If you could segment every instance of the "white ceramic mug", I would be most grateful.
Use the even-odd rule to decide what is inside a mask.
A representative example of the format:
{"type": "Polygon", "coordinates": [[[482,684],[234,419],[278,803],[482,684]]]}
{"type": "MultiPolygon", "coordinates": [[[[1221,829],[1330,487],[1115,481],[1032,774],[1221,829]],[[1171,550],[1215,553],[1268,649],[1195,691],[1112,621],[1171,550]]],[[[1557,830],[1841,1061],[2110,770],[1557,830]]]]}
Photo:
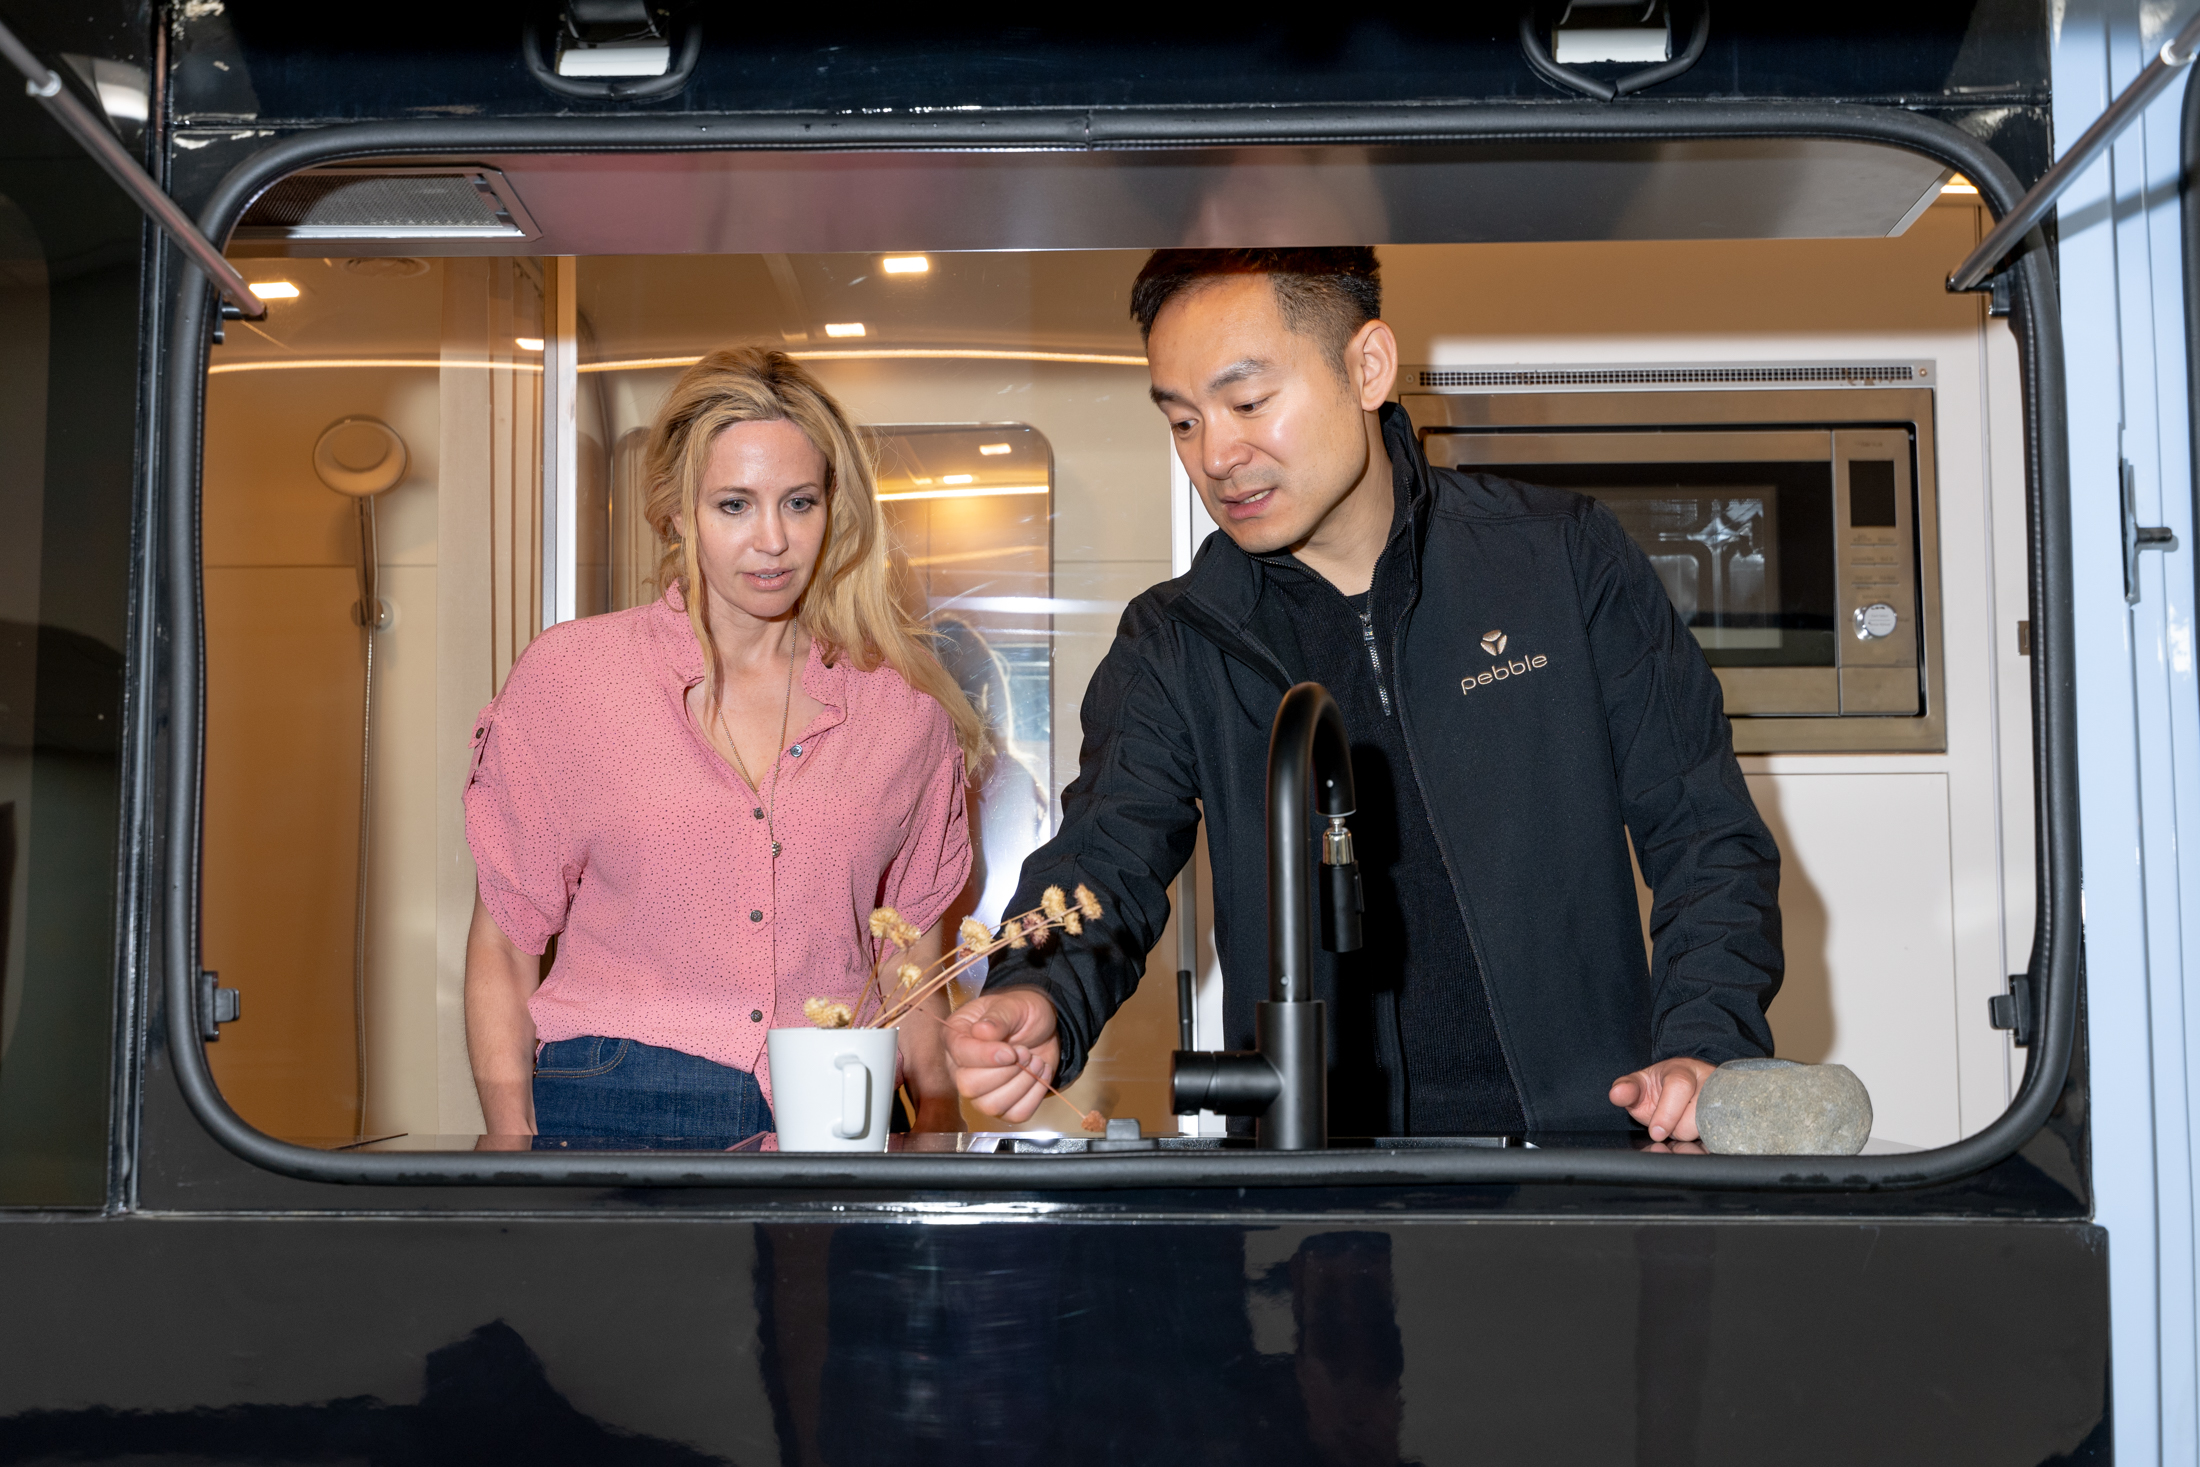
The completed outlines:
{"type": "Polygon", "coordinates": [[[898,1031],[891,1029],[825,1029],[804,1027],[771,1029],[767,1036],[772,1094],[771,1101],[780,1151],[817,1152],[885,1151],[896,1079],[898,1031]]]}

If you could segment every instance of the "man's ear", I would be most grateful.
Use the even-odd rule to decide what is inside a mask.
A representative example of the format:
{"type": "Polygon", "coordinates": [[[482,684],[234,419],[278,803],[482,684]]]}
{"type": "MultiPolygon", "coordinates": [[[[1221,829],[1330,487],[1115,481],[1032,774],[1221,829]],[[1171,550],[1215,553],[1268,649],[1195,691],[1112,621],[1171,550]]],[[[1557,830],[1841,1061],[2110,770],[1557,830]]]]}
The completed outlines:
{"type": "Polygon", "coordinates": [[[1348,378],[1357,385],[1360,410],[1375,411],[1389,398],[1394,387],[1399,365],[1399,352],[1394,334],[1386,323],[1377,318],[1363,324],[1347,344],[1344,354],[1348,378]]]}

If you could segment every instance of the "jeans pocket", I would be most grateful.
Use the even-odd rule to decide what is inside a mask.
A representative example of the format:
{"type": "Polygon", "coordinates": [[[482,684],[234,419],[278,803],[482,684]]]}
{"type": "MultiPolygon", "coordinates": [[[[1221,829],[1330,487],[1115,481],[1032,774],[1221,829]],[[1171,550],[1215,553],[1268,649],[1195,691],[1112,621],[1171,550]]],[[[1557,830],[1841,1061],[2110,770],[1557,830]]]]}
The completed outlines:
{"type": "Polygon", "coordinates": [[[596,1036],[585,1036],[544,1045],[537,1057],[535,1077],[539,1079],[574,1079],[601,1076],[617,1068],[630,1051],[631,1040],[596,1036]]]}

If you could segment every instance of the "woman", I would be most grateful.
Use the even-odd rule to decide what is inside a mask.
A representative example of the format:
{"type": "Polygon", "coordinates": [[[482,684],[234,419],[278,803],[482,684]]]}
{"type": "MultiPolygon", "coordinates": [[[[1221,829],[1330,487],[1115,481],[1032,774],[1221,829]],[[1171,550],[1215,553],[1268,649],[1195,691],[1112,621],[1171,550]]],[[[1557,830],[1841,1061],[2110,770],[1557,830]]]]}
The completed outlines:
{"type": "MultiPolygon", "coordinates": [[[[911,956],[925,963],[938,951],[938,923],[971,870],[963,781],[984,737],[980,720],[889,592],[887,540],[867,451],[840,408],[803,367],[776,351],[714,352],[682,375],[657,417],[649,441],[647,518],[662,542],[661,599],[646,607],[554,626],[532,643],[477,724],[465,809],[479,879],[464,982],[468,1051],[490,1135],[735,1140],[770,1128],[766,1030],[806,1024],[805,1000],[858,1001],[881,954],[867,924],[873,908],[890,904],[927,935],[911,956]],[[545,978],[539,956],[555,936],[558,950],[545,978]]],[[[960,1129],[938,1024],[918,1015],[901,1025],[904,1072],[920,1129],[960,1129]]]]}

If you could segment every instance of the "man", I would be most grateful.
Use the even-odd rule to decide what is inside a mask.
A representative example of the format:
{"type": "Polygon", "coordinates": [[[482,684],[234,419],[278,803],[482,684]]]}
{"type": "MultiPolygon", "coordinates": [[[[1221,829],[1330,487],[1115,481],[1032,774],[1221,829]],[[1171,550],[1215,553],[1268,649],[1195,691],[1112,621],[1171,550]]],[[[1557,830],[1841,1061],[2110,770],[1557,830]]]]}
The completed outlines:
{"type": "Polygon", "coordinates": [[[1717,682],[1646,558],[1593,498],[1431,467],[1392,392],[1398,364],[1372,249],[1157,251],[1133,287],[1132,312],[1146,334],[1153,395],[1220,535],[1210,536],[1189,573],[1132,601],[1083,702],[1084,745],[1059,834],[1027,861],[1013,911],[1036,903],[1041,888],[1084,880],[1110,914],[1081,941],[1008,956],[949,1026],[958,1090],[985,1112],[1020,1121],[1079,1070],[1101,1026],[1134,988],[1168,914],[1168,888],[1207,819],[1228,1042],[1250,1047],[1254,1001],[1266,995],[1264,768],[1270,721],[1285,689],[1310,678],[1337,697],[1353,747],[1359,809],[1351,821],[1368,895],[1363,951],[1316,957],[1315,989],[1330,1011],[1330,1130],[1338,1135],[1647,1129],[1655,1142],[1696,1140],[1695,1097],[1718,1062],[1772,1051],[1765,1011],[1781,980],[1776,850],[1735,763],[1717,682]],[[1646,967],[1626,841],[1656,897],[1646,967]]]}

